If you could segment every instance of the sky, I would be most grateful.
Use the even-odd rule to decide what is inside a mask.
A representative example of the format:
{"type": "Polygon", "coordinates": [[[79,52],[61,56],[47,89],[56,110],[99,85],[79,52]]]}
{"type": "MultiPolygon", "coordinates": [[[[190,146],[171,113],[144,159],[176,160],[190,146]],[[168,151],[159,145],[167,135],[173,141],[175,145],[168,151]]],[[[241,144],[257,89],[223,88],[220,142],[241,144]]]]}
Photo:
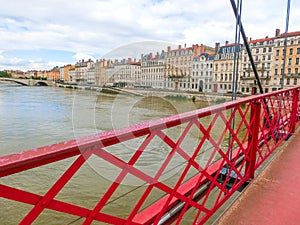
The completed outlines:
{"type": "MultiPolygon", "coordinates": [[[[0,70],[8,69],[31,70],[43,70],[75,63],[80,59],[121,58],[139,58],[141,54],[155,53],[162,50],[166,50],[168,45],[174,47],[180,45],[189,47],[195,44],[203,44],[214,47],[216,42],[224,44],[226,40],[234,43],[235,31],[235,17],[229,0],[133,0],[127,1],[119,0],[10,0],[0,0],[0,70]]],[[[242,5],[242,22],[247,36],[255,39],[274,36],[276,27],[280,29],[282,34],[285,31],[287,0],[243,0],[242,5]]],[[[289,31],[300,31],[300,24],[296,17],[300,14],[300,1],[291,0],[289,31]]]]}

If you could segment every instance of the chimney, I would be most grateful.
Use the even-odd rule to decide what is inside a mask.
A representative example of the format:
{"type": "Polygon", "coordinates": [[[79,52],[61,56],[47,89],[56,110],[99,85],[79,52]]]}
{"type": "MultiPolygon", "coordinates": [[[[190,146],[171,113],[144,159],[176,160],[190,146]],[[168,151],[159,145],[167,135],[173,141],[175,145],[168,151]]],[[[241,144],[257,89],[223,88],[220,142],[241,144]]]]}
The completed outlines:
{"type": "Polygon", "coordinates": [[[157,59],[159,59],[159,53],[158,51],[155,57],[157,59]]]}
{"type": "Polygon", "coordinates": [[[227,46],[229,42],[227,41],[225,41],[225,46],[227,46]]]}
{"type": "Polygon", "coordinates": [[[221,43],[217,42],[215,44],[215,53],[216,55],[220,46],[220,44],[221,43]]]}
{"type": "Polygon", "coordinates": [[[280,36],[280,29],[277,28],[275,32],[275,36],[276,38],[280,36]]]}
{"type": "Polygon", "coordinates": [[[178,45],[178,49],[180,50],[181,49],[181,45],[178,45]]]}
{"type": "Polygon", "coordinates": [[[203,44],[201,44],[200,47],[200,55],[204,53],[205,53],[205,48],[203,44]]]}
{"type": "Polygon", "coordinates": [[[171,47],[169,45],[167,48],[168,53],[169,52],[171,51],[171,47]]]}

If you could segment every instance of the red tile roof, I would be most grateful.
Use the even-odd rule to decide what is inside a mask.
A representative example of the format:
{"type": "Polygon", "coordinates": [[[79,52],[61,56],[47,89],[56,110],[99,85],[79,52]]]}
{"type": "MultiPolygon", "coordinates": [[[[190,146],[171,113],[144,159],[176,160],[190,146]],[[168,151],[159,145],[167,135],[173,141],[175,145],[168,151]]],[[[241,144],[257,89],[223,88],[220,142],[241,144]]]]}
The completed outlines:
{"type": "MultiPolygon", "coordinates": [[[[296,31],[294,32],[290,32],[288,33],[288,37],[296,36],[300,36],[300,31],[296,31]]],[[[285,37],[285,33],[281,33],[283,34],[280,34],[280,37],[285,37]]]]}
{"type": "Polygon", "coordinates": [[[252,43],[258,43],[268,41],[274,41],[275,39],[275,37],[270,37],[272,38],[267,37],[266,38],[260,39],[251,40],[249,41],[250,45],[252,43]]]}

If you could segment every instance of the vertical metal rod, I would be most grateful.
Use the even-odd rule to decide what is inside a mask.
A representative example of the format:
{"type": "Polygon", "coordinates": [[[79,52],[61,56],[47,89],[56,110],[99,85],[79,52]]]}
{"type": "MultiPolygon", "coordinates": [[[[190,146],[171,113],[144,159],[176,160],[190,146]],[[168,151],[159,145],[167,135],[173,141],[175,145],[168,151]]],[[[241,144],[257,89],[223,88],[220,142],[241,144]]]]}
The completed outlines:
{"type": "MultiPolygon", "coordinates": [[[[239,17],[236,17],[236,21],[235,38],[235,45],[234,60],[234,64],[232,80],[232,101],[235,100],[236,100],[237,86],[238,76],[238,65],[239,65],[238,61],[239,57],[238,49],[240,42],[240,21],[242,9],[242,0],[237,0],[237,3],[239,11],[238,10],[239,17]]],[[[231,122],[231,127],[234,132],[235,122],[235,116],[234,116],[231,122]]],[[[232,134],[229,134],[228,145],[229,147],[232,140],[232,134]]],[[[229,159],[232,160],[232,153],[233,147],[232,145],[229,154],[229,159]]],[[[231,109],[231,116],[233,112],[233,109],[231,109]]],[[[228,171],[229,173],[229,169],[228,167],[228,171]]]]}
{"type": "MultiPolygon", "coordinates": [[[[251,65],[253,69],[256,80],[261,94],[263,93],[263,89],[261,84],[255,64],[253,58],[249,45],[247,39],[242,23],[241,18],[240,20],[240,15],[238,14],[238,10],[234,1],[235,0],[230,0],[232,7],[236,17],[238,17],[240,22],[240,31],[242,35],[243,41],[247,51],[251,65]]],[[[269,108],[265,99],[263,99],[263,102],[266,108],[267,116],[266,114],[266,119],[269,120],[271,119],[269,108]]]]}
{"type": "Polygon", "coordinates": [[[236,17],[240,22],[240,32],[241,32],[244,43],[245,46],[249,57],[250,62],[254,72],[255,78],[256,78],[258,87],[259,87],[260,93],[263,93],[263,89],[259,78],[258,75],[258,74],[253,58],[249,45],[247,39],[242,23],[242,21],[240,19],[240,15],[238,14],[238,10],[234,1],[235,0],[230,0],[232,7],[236,17]]]}
{"type": "Polygon", "coordinates": [[[284,80],[285,68],[287,52],[286,53],[287,47],[288,30],[289,25],[289,21],[290,7],[290,0],[287,0],[287,10],[286,19],[285,36],[284,44],[283,57],[283,62],[281,74],[282,76],[281,89],[285,88],[284,87],[284,80]]]}
{"type": "Polygon", "coordinates": [[[234,65],[232,81],[232,100],[236,100],[237,85],[238,77],[238,57],[240,56],[237,56],[238,52],[237,44],[238,46],[240,43],[240,23],[242,8],[242,0],[237,0],[237,4],[239,9],[238,15],[239,13],[240,16],[236,18],[236,22],[235,37],[235,46],[234,61],[234,65]]]}

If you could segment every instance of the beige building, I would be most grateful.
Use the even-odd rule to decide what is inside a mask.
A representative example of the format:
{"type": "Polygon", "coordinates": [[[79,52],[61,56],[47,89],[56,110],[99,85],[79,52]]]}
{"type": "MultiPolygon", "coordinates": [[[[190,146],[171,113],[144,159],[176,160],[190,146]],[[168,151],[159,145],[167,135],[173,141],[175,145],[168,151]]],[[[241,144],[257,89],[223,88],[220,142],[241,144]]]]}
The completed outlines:
{"type": "MultiPolygon", "coordinates": [[[[248,42],[251,52],[256,68],[260,81],[264,93],[271,91],[272,87],[272,68],[274,67],[273,62],[274,41],[275,39],[274,37],[270,38],[266,37],[262,39],[251,40],[248,42]]],[[[257,92],[259,92],[259,90],[253,68],[252,67],[245,46],[242,50],[242,55],[240,77],[241,81],[240,82],[241,92],[245,94],[251,94],[253,88],[256,88],[257,92]]]]}
{"type": "Polygon", "coordinates": [[[240,44],[236,45],[234,44],[230,44],[226,41],[225,45],[220,47],[217,51],[215,58],[213,67],[214,71],[213,80],[213,92],[224,94],[228,93],[232,91],[233,85],[237,85],[237,90],[235,91],[239,92],[240,90],[240,82],[239,77],[234,74],[234,70],[236,66],[237,71],[240,71],[241,65],[241,55],[242,45],[240,44]],[[234,64],[234,60],[236,56],[238,63],[234,64]]]}
{"type": "Polygon", "coordinates": [[[106,75],[106,79],[108,84],[119,87],[134,87],[137,82],[139,76],[140,78],[141,74],[141,63],[135,60],[131,61],[133,59],[129,58],[127,59],[118,60],[116,59],[115,61],[109,60],[107,64],[106,75]]]}
{"type": "Polygon", "coordinates": [[[94,75],[95,77],[95,73],[93,73],[93,66],[94,62],[90,59],[88,61],[80,60],[75,64],[75,70],[76,74],[75,78],[75,82],[79,84],[87,84],[92,82],[95,80],[94,75]]]}
{"type": "Polygon", "coordinates": [[[137,77],[135,87],[148,88],[162,89],[166,88],[166,83],[165,62],[165,53],[163,50],[160,55],[158,52],[154,57],[153,57],[152,53],[147,54],[141,56],[141,75],[137,77]]]}
{"type": "Polygon", "coordinates": [[[215,51],[215,49],[202,44],[200,45],[194,45],[191,47],[184,47],[183,49],[181,45],[178,46],[178,49],[171,50],[171,47],[169,46],[165,55],[166,73],[167,80],[166,85],[166,89],[177,90],[191,90],[191,86],[192,66],[194,57],[198,56],[204,53],[213,54],[215,51]]]}
{"type": "Polygon", "coordinates": [[[287,45],[284,71],[283,72],[284,58],[284,49],[285,33],[281,34],[279,29],[277,29],[276,32],[274,51],[274,67],[272,71],[274,77],[272,80],[272,90],[276,90],[281,89],[282,81],[283,76],[283,88],[291,87],[300,84],[300,65],[299,61],[300,57],[300,31],[296,32],[291,32],[287,34],[287,45]]]}
{"type": "Polygon", "coordinates": [[[106,76],[106,70],[108,66],[108,61],[105,59],[99,59],[101,60],[96,60],[95,65],[95,84],[98,85],[105,85],[108,81],[107,77],[106,76]]]}

